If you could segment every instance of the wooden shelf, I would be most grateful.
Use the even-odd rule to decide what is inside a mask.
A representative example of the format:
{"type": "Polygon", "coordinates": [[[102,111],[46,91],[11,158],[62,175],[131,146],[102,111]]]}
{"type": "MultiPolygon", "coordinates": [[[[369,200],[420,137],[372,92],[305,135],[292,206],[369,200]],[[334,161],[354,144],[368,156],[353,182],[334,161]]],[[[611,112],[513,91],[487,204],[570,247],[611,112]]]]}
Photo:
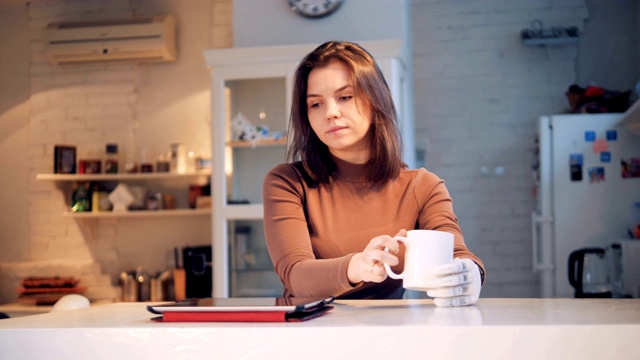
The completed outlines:
{"type": "Polygon", "coordinates": [[[211,170],[201,170],[196,172],[182,173],[130,173],[104,174],[37,174],[35,179],[45,181],[109,181],[132,180],[151,180],[174,179],[202,176],[211,176],[211,170]]]}
{"type": "Polygon", "coordinates": [[[63,215],[75,218],[116,218],[120,217],[141,218],[163,217],[192,216],[203,216],[211,214],[211,208],[204,208],[202,209],[182,209],[160,210],[141,210],[137,211],[115,212],[106,211],[104,212],[65,212],[63,215]]]}
{"type": "MultiPolygon", "coordinates": [[[[258,140],[255,146],[256,147],[282,146],[287,146],[287,138],[282,138],[280,139],[264,139],[258,140]]],[[[254,147],[251,141],[243,141],[237,140],[239,141],[226,141],[226,145],[235,148],[247,148],[254,147]]]]}

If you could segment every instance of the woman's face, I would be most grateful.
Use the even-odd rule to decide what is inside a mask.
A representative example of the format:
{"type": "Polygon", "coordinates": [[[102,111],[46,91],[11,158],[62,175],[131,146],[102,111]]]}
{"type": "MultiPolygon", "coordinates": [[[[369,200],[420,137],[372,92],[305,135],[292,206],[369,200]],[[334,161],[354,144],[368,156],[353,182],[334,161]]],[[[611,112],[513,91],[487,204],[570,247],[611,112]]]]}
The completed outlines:
{"type": "Polygon", "coordinates": [[[340,159],[354,163],[366,163],[369,159],[369,138],[368,133],[371,126],[371,110],[363,102],[356,99],[350,73],[347,67],[340,61],[331,61],[325,66],[313,69],[308,76],[307,92],[306,97],[308,117],[311,127],[320,140],[327,145],[331,153],[340,159]]]}

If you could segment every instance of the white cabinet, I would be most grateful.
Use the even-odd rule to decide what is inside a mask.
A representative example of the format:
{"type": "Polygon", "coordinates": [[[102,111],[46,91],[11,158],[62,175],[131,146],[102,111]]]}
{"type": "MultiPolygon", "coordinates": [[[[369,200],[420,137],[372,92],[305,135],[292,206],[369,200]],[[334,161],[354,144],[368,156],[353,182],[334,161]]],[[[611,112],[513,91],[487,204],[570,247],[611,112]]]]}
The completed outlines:
{"type": "MultiPolygon", "coordinates": [[[[286,132],[291,103],[291,95],[294,72],[302,58],[315,48],[317,44],[245,48],[214,49],[203,51],[206,62],[211,71],[212,171],[212,211],[213,297],[246,296],[278,296],[282,294],[282,286],[274,271],[267,252],[263,232],[262,182],[265,175],[273,166],[286,161],[286,132]],[[238,140],[238,134],[232,126],[240,113],[254,126],[266,126],[270,131],[267,137],[275,137],[253,144],[238,140]],[[275,133],[284,136],[279,139],[275,133]]],[[[408,115],[403,97],[406,92],[405,68],[400,58],[402,43],[398,41],[381,41],[360,44],[375,57],[391,89],[399,116],[404,144],[405,161],[412,166],[415,152],[413,142],[413,122],[408,115]]]]}

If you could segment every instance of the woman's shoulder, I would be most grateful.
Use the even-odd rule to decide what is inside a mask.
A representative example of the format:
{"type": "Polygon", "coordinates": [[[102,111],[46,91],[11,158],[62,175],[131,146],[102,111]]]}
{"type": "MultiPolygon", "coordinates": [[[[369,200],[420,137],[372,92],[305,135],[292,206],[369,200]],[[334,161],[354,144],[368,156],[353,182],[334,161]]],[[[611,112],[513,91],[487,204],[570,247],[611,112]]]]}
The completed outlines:
{"type": "Polygon", "coordinates": [[[266,175],[264,179],[269,179],[274,180],[279,179],[286,180],[284,181],[300,178],[300,174],[295,165],[295,163],[281,163],[272,168],[266,175]]]}
{"type": "Polygon", "coordinates": [[[295,162],[287,163],[281,163],[273,167],[267,174],[273,175],[280,176],[297,176],[295,177],[302,176],[304,172],[305,174],[304,167],[300,161],[295,162]]]}
{"type": "Polygon", "coordinates": [[[272,168],[269,172],[269,174],[282,175],[291,174],[295,172],[295,168],[294,163],[280,163],[272,168]]]}
{"type": "Polygon", "coordinates": [[[406,169],[401,171],[400,178],[406,188],[411,190],[416,197],[416,199],[426,199],[430,198],[435,194],[447,194],[448,192],[444,183],[444,180],[442,179],[434,173],[424,168],[420,168],[416,169],[406,169]]]}
{"type": "Polygon", "coordinates": [[[435,174],[422,167],[415,169],[405,169],[401,170],[400,175],[400,179],[407,181],[411,181],[423,183],[438,183],[443,180],[435,174]]]}
{"type": "Polygon", "coordinates": [[[282,163],[277,165],[270,170],[267,174],[265,178],[273,180],[280,179],[280,181],[291,182],[304,182],[308,185],[313,182],[305,170],[302,162],[298,161],[297,162],[287,163],[282,163]]]}

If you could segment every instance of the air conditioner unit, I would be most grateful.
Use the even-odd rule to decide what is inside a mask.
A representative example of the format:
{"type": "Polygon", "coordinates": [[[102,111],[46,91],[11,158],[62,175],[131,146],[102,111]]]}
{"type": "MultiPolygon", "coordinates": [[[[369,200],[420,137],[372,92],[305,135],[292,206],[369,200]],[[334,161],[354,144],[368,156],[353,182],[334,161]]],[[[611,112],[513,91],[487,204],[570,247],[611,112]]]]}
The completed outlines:
{"type": "Polygon", "coordinates": [[[59,22],[49,24],[45,32],[46,48],[46,55],[55,64],[77,64],[119,62],[145,62],[176,61],[176,22],[172,16],[154,17],[116,20],[94,21],[59,22]]]}

